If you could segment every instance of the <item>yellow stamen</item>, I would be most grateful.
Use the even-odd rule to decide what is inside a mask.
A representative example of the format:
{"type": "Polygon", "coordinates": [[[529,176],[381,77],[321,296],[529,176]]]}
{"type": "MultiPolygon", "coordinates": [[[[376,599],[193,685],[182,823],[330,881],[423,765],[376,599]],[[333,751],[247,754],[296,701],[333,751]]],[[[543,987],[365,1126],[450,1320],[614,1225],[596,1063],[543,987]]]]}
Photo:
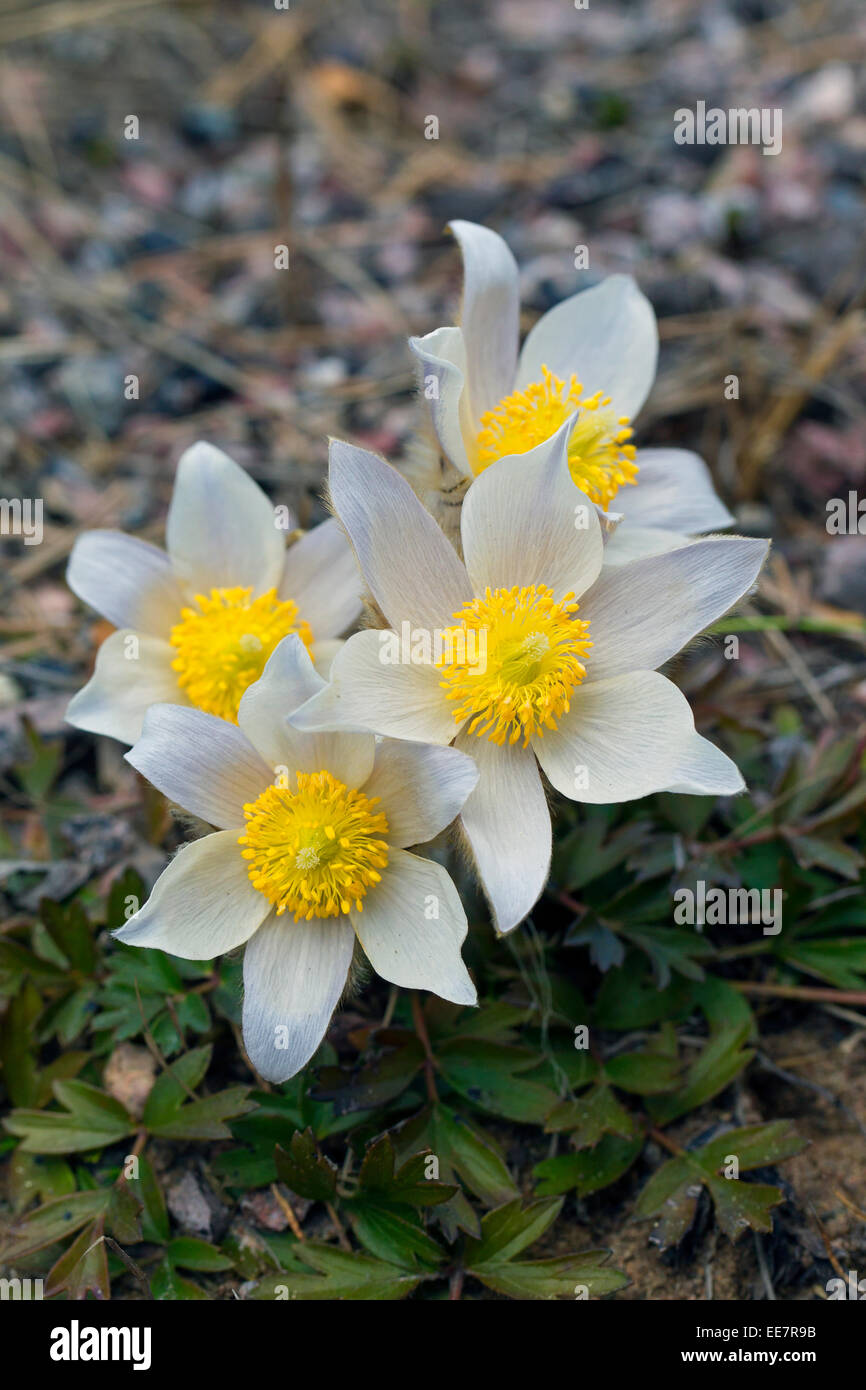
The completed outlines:
{"type": "Polygon", "coordinates": [[[297,791],[273,785],[243,809],[247,827],[238,842],[248,863],[249,880],[276,908],[277,916],[291,910],[296,921],[332,917],[348,913],[353,905],[360,912],[369,887],[381,880],[380,870],[388,865],[388,846],[381,837],[389,833],[385,814],[375,809],[380,800],[349,789],[326,771],[308,774],[296,773],[297,791]]]}
{"type": "Polygon", "coordinates": [[[453,614],[458,626],[449,630],[451,641],[444,643],[442,688],[455,703],[454,718],[458,726],[470,719],[469,732],[500,745],[516,743],[522,736],[524,748],[533,734],[542,737],[545,728],[556,729],[558,719],[568,710],[571,692],[585,677],[583,661],[593,643],[587,637],[590,622],[574,617],[579,607],[571,592],[556,602],[552,589],[541,585],[520,588],[485,590],[484,596],[475,598],[453,614]],[[455,659],[454,652],[477,651],[482,638],[467,639],[466,634],[473,629],[486,634],[486,667],[455,659]]]}
{"type": "Polygon", "coordinates": [[[584,399],[582,386],[573,373],[567,385],[542,365],[542,381],[527,386],[506,397],[481,417],[481,429],[477,438],[476,475],[504,456],[523,453],[546,440],[579,408],[580,414],[569,439],[568,458],[572,479],[591,500],[606,509],[620,487],[637,481],[638,468],[634,461],[636,449],[629,441],[633,434],[627,416],[617,417],[610,408],[611,401],[600,392],[584,399]]]}
{"type": "Polygon", "coordinates": [[[209,596],[195,595],[196,607],[183,608],[180,622],[171,629],[170,642],[178,654],[171,665],[178,674],[178,683],[193,704],[203,710],[235,723],[240,700],[248,686],[259,678],[270,655],[283,637],[295,632],[309,649],[312,645],[312,633],[307,623],[297,618],[298,606],[290,600],[279,600],[273,588],[253,600],[251,588],[212,589],[209,596]]]}

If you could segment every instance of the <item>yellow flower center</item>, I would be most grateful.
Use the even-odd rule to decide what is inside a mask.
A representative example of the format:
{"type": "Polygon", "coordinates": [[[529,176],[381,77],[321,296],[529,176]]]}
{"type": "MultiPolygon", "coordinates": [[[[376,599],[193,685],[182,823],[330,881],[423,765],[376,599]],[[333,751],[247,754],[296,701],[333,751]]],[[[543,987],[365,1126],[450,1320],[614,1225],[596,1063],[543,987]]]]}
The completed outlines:
{"type": "Polygon", "coordinates": [[[247,824],[240,840],[252,884],[276,907],[277,916],[292,910],[295,920],[332,917],[349,912],[352,905],[362,912],[362,900],[371,885],[380,882],[380,871],[388,864],[388,846],[381,837],[389,832],[385,814],[375,809],[380,800],[349,789],[325,770],[313,774],[296,773],[297,791],[273,784],[243,810],[247,824]]]}
{"type": "Polygon", "coordinates": [[[195,607],[183,608],[180,622],[171,629],[170,642],[178,654],[171,665],[178,675],[178,682],[193,705],[236,724],[240,700],[248,686],[259,678],[270,655],[283,637],[296,632],[308,648],[312,648],[312,633],[307,623],[297,618],[298,606],[290,600],[279,600],[273,588],[253,600],[251,588],[212,589],[209,596],[195,595],[195,607]]]}
{"type": "Polygon", "coordinates": [[[569,439],[568,462],[573,481],[595,503],[606,509],[621,486],[635,483],[639,467],[634,463],[635,447],[628,442],[633,434],[627,416],[616,417],[610,408],[611,401],[600,392],[584,399],[582,385],[572,373],[568,386],[543,365],[543,379],[509,395],[481,417],[481,429],[477,438],[476,475],[504,456],[523,453],[548,439],[577,408],[581,412],[569,439]]]}
{"type": "Polygon", "coordinates": [[[444,646],[442,687],[455,703],[454,718],[458,726],[470,719],[469,732],[500,745],[516,743],[522,736],[524,748],[532,735],[543,736],[544,728],[556,729],[558,720],[569,708],[570,694],[585,676],[583,661],[593,643],[587,637],[590,622],[574,617],[579,607],[571,592],[557,602],[550,587],[540,586],[491,590],[467,603],[453,615],[459,625],[449,630],[444,646]],[[482,658],[467,662],[466,652],[482,658]]]}

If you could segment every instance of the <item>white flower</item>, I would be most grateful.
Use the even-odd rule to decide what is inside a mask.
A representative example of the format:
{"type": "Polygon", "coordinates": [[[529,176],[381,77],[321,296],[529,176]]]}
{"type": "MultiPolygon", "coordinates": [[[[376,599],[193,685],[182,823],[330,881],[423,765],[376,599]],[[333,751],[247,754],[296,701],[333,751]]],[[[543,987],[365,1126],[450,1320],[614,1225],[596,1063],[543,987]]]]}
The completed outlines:
{"type": "Polygon", "coordinates": [[[683,537],[728,527],[734,520],[716,495],[708,469],[698,454],[678,448],[639,449],[631,445],[631,423],[649,394],[656,372],[658,337],[653,308],[630,276],[616,275],[559,303],[536,323],[519,351],[519,269],[506,243],[494,231],[466,221],[450,223],[463,255],[464,281],[460,327],[445,327],[409,342],[418,361],[422,396],[428,401],[435,435],[442,453],[459,472],[472,478],[501,457],[524,452],[542,442],[579,409],[568,445],[572,479],[601,509],[610,509],[625,519],[606,547],[605,564],[613,564],[680,545],[683,537]]]}
{"type": "Polygon", "coordinates": [[[756,580],[768,543],[738,537],[701,539],[672,551],[601,571],[602,537],[596,510],[570,479],[567,450],[571,421],[549,440],[484,472],[468,489],[461,517],[464,564],[403,478],[381,458],[345,443],[331,443],[331,498],[354,546],[369,589],[394,633],[416,634],[416,659],[394,663],[393,637],[369,629],[350,638],[333,663],[329,685],[291,718],[298,729],[371,727],[384,735],[455,745],[474,756],[481,776],[460,817],[499,931],[508,931],[523,919],[545,886],[551,851],[550,817],[536,759],[554,788],[570,799],[599,803],[626,801],[660,791],[728,795],[743,789],[742,777],[729,758],[695,731],[690,705],[677,687],[656,670],[746,592],[756,580]],[[446,628],[456,635],[438,663],[424,659],[424,636],[446,628]],[[484,641],[486,664],[473,658],[484,641]]]}
{"type": "Polygon", "coordinates": [[[310,647],[319,668],[326,668],[340,643],[334,640],[357,621],[360,611],[359,581],[352,553],[338,524],[330,518],[286,548],[286,535],[295,523],[280,527],[275,509],[255,482],[222,451],[200,442],[181,457],[166,526],[167,553],[141,540],[113,531],[92,531],[77,539],[66,575],[71,589],[118,628],[100,647],[93,677],[69,704],[66,719],[77,727],[133,743],[139,735],[146,710],[156,702],[186,703],[235,721],[241,694],[260,674],[275,645],[290,632],[297,632],[310,647]]]}
{"type": "Polygon", "coordinates": [[[437,862],[406,852],[405,846],[430,840],[454,819],[478,778],[472,759],[452,749],[376,740],[369,734],[302,734],[289,726],[284,715],[324,688],[299,637],[284,638],[241,700],[237,726],[195,709],[159,704],[148,710],[141,738],[125,757],[166,796],[219,829],[181,849],[158,880],[146,905],[114,934],[129,944],[160,949],[188,959],[207,959],[245,944],[243,1030],[249,1059],[264,1078],[278,1083],[295,1074],[316,1051],[346,984],[356,935],[371,964],[383,978],[401,986],[428,989],[460,1005],[476,1003],[476,993],[459,953],[468,925],[451,877],[437,862]]]}

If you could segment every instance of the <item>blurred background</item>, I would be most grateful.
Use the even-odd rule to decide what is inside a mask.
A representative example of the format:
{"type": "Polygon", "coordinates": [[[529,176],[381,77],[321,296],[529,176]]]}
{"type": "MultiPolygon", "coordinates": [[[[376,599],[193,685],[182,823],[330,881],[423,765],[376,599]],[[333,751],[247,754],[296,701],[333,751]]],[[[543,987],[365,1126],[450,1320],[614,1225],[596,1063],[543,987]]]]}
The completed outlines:
{"type": "Polygon", "coordinates": [[[66,671],[81,671],[95,637],[61,582],[63,562],[79,528],[116,525],[159,541],[177,455],[200,436],[222,445],[307,523],[317,518],[328,433],[347,435],[398,460],[415,417],[405,337],[453,320],[459,297],[459,258],[443,227],[452,216],[486,222],[507,237],[521,265],[525,327],[558,299],[615,270],[636,274],[661,319],[661,378],[639,422],[639,442],[678,442],[702,451],[745,530],[776,536],[775,598],[799,612],[813,600],[866,611],[865,540],[855,536],[826,547],[826,500],[861,483],[865,473],[863,304],[866,204],[866,14],[858,0],[707,0],[594,0],[582,11],[567,0],[369,3],[145,3],[141,0],[82,0],[0,6],[3,137],[0,146],[0,494],[44,499],[44,544],[4,539],[2,633],[13,668],[2,695],[37,699],[37,718],[66,671]],[[675,145],[674,111],[696,104],[783,108],[783,152],[767,158],[757,146],[675,145]],[[587,246],[589,269],[575,270],[575,246],[587,246]],[[737,375],[739,399],[725,399],[725,377],[737,375]],[[290,268],[275,270],[275,248],[283,246],[290,268]]]}

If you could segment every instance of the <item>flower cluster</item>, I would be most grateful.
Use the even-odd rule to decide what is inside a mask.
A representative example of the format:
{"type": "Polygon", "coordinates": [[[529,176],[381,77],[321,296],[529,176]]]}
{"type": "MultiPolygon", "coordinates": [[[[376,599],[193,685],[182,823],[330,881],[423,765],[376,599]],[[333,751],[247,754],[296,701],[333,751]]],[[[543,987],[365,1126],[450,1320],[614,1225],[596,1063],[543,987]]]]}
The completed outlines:
{"type": "Polygon", "coordinates": [[[332,440],[329,485],[334,517],[288,544],[273,507],[247,475],[215,447],[198,444],[181,458],[167,525],[167,552],[114,532],[91,532],[77,542],[68,570],[71,588],[119,628],[100,648],[93,677],[69,706],[72,724],[131,743],[128,760],[168,798],[216,829],[182,849],[158,880],[146,905],[116,934],[124,941],[200,960],[244,945],[244,1042],[262,1077],[279,1082],[299,1071],[316,1051],[344,989],[358,948],[384,979],[470,1005],[476,994],[460,952],[468,928],[460,897],[432,842],[451,826],[467,848],[499,934],[522,922],[546,887],[551,855],[550,796],[595,803],[622,802],[661,791],[731,796],[744,786],[735,764],[697,731],[686,696],[659,669],[753,587],[767,552],[766,541],[703,534],[732,524],[699,457],[684,450],[635,448],[631,423],[652,387],[658,347],[654,312],[631,279],[618,275],[559,304],[538,322],[518,352],[518,269],[504,241],[484,227],[453,223],[465,264],[461,324],[411,340],[428,427],[415,457],[429,456],[434,482],[419,488],[375,453],[332,440]],[[363,592],[368,596],[368,625],[357,631],[363,592]]]}

